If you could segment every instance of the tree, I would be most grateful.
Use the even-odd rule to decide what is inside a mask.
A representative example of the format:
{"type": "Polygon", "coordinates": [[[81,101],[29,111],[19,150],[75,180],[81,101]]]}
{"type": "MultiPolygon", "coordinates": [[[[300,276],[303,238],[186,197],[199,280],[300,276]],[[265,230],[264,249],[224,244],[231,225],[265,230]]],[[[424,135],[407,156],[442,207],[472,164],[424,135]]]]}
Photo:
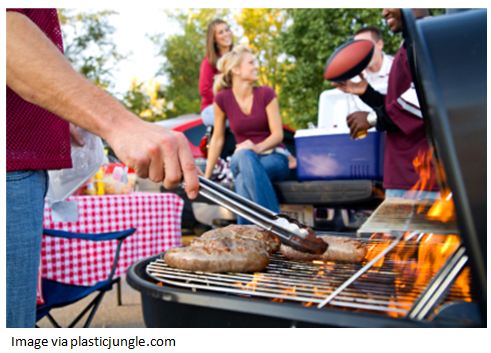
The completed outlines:
{"type": "Polygon", "coordinates": [[[160,85],[157,80],[151,80],[146,83],[134,79],[131,83],[131,87],[124,95],[121,102],[131,111],[145,120],[152,122],[161,120],[166,118],[165,112],[166,106],[166,101],[160,85]]]}
{"type": "Polygon", "coordinates": [[[270,85],[278,94],[284,77],[285,64],[281,59],[281,50],[278,40],[279,34],[286,29],[285,23],[286,13],[284,9],[260,8],[247,8],[241,10],[235,17],[238,24],[243,30],[243,34],[248,39],[248,44],[256,54],[258,58],[260,66],[259,75],[261,84],[270,85]]]}
{"type": "Polygon", "coordinates": [[[125,58],[126,56],[118,52],[115,44],[112,39],[115,28],[109,24],[108,17],[117,13],[113,11],[81,12],[72,9],[59,9],[58,12],[64,39],[65,49],[65,55],[77,70],[97,85],[106,89],[112,87],[112,82],[113,78],[111,73],[119,61],[125,58]]]}
{"type": "Polygon", "coordinates": [[[206,32],[208,24],[212,19],[218,17],[227,19],[229,13],[227,9],[222,10],[218,9],[192,9],[185,12],[181,11],[168,12],[167,14],[170,19],[178,22],[182,29],[182,33],[169,36],[159,35],[153,37],[152,39],[159,49],[159,54],[163,59],[161,68],[157,74],[163,74],[167,77],[168,81],[164,90],[164,95],[167,101],[171,103],[165,109],[165,117],[171,117],[194,112],[199,112],[200,104],[200,98],[198,89],[199,73],[200,65],[205,53],[205,48],[206,32]]]}
{"type": "Polygon", "coordinates": [[[289,9],[287,12],[289,25],[279,38],[280,48],[287,56],[287,71],[282,86],[282,109],[290,122],[296,127],[305,127],[308,123],[317,121],[318,101],[320,92],[333,87],[323,79],[323,69],[328,58],[336,48],[344,42],[358,29],[366,25],[376,25],[384,32],[385,51],[393,54],[399,45],[401,38],[390,34],[382,18],[380,9],[289,9]]]}

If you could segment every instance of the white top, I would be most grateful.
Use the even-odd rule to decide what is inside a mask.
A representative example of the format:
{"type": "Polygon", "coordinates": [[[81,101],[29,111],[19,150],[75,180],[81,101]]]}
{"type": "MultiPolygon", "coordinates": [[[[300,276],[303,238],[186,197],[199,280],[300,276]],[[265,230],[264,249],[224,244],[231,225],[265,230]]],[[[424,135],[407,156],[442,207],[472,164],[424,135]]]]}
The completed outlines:
{"type": "MultiPolygon", "coordinates": [[[[326,129],[329,134],[334,134],[349,133],[349,129],[346,123],[346,117],[351,113],[357,111],[365,111],[369,112],[373,110],[362,101],[358,96],[345,93],[337,89],[332,89],[322,92],[319,99],[318,128],[326,129]]],[[[388,79],[393,60],[392,56],[383,53],[383,60],[381,69],[376,73],[365,71],[363,72],[369,84],[376,90],[385,95],[387,93],[388,79]]],[[[356,81],[360,79],[356,77],[351,80],[356,81]]],[[[374,127],[368,131],[375,131],[374,127]]]]}
{"type": "Polygon", "coordinates": [[[383,94],[387,94],[388,83],[388,79],[390,71],[393,61],[393,57],[382,52],[383,58],[381,69],[377,72],[371,72],[365,69],[363,73],[367,81],[374,89],[383,94]]]}

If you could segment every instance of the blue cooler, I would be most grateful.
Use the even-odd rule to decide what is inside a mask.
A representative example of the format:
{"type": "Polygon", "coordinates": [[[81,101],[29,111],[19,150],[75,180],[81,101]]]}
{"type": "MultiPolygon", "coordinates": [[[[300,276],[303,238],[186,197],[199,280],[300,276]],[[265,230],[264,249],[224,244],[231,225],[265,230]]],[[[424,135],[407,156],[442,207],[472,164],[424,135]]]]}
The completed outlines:
{"type": "Polygon", "coordinates": [[[366,138],[357,140],[353,140],[349,134],[328,134],[325,129],[307,129],[305,130],[297,130],[295,136],[295,140],[297,163],[297,176],[300,181],[313,180],[365,179],[372,180],[383,180],[383,164],[384,142],[385,135],[378,132],[369,132],[366,138]]]}

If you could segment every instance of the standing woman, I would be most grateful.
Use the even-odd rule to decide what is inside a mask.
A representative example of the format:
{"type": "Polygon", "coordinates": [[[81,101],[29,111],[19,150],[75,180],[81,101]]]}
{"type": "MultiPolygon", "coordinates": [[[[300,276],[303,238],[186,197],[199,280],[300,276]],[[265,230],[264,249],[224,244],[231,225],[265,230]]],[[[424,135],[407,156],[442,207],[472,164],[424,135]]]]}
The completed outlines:
{"type": "Polygon", "coordinates": [[[213,101],[214,97],[213,88],[214,78],[218,71],[216,67],[218,59],[231,50],[233,46],[233,36],[229,26],[226,22],[220,19],[214,19],[208,26],[206,42],[206,54],[200,66],[199,91],[201,98],[201,105],[200,109],[202,118],[206,126],[212,126],[214,121],[213,110],[213,101]]]}
{"type": "MultiPolygon", "coordinates": [[[[214,129],[209,148],[205,175],[208,179],[212,174],[214,166],[221,152],[224,142],[226,119],[228,119],[237,143],[231,162],[231,168],[234,178],[236,192],[245,197],[275,212],[279,212],[279,204],[271,182],[284,180],[289,173],[286,149],[280,146],[283,139],[283,130],[279,107],[275,92],[272,88],[265,86],[255,87],[258,77],[258,67],[256,58],[247,46],[237,46],[219,60],[217,66],[220,74],[216,76],[214,88],[215,93],[214,114],[214,129]]],[[[243,224],[248,222],[239,217],[238,223],[243,224]]]]}

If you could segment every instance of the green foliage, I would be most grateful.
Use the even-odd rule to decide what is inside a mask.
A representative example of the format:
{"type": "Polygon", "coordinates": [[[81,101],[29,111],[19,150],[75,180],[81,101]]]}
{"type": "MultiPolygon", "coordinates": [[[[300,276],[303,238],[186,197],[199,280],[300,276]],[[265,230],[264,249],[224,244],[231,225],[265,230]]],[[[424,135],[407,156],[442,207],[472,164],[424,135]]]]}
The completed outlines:
{"type": "Polygon", "coordinates": [[[97,85],[104,88],[108,88],[112,86],[113,77],[111,73],[119,61],[126,57],[118,52],[115,44],[112,39],[115,28],[109,24],[109,16],[116,14],[116,12],[112,11],[80,12],[79,10],[67,9],[59,9],[58,11],[63,33],[65,49],[65,55],[77,70],[97,85]]]}
{"type": "Polygon", "coordinates": [[[382,18],[380,9],[287,9],[288,18],[291,24],[280,37],[280,47],[287,56],[288,68],[282,87],[280,101],[282,107],[283,115],[287,117],[288,122],[298,128],[307,126],[308,122],[317,122],[318,102],[319,96],[322,91],[332,88],[323,78],[323,72],[325,64],[328,58],[336,48],[350,38],[355,31],[366,25],[376,25],[384,32],[385,52],[394,53],[400,44],[400,37],[390,34],[382,18]]]}
{"type": "Polygon", "coordinates": [[[278,92],[284,77],[284,73],[286,64],[279,59],[281,53],[278,40],[279,34],[286,29],[285,17],[286,15],[285,11],[281,9],[261,8],[247,8],[241,10],[235,17],[238,24],[243,30],[243,34],[248,39],[248,44],[254,51],[258,59],[260,67],[259,69],[260,83],[271,86],[274,90],[278,92]]]}
{"type": "Polygon", "coordinates": [[[141,82],[135,79],[131,84],[130,88],[124,95],[121,102],[131,111],[145,120],[151,122],[162,120],[166,118],[165,107],[165,97],[160,85],[157,81],[153,80],[147,83],[141,82]]]}

